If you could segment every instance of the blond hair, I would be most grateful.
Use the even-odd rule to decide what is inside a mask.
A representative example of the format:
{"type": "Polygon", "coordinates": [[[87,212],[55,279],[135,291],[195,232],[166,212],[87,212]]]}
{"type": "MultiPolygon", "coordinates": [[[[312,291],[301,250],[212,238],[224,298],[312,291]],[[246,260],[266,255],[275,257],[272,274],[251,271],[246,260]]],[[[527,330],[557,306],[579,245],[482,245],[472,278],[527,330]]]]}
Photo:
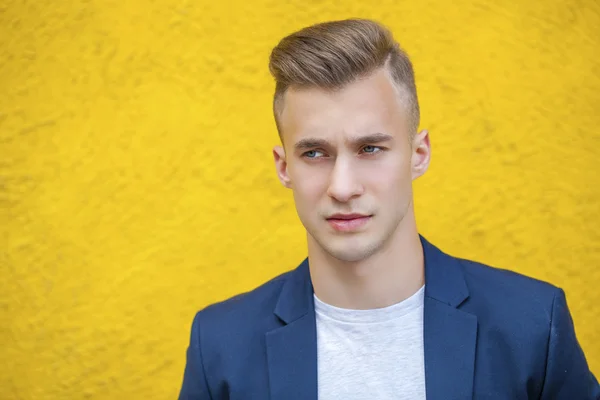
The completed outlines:
{"type": "Polygon", "coordinates": [[[300,88],[315,87],[330,90],[336,90],[383,67],[390,73],[392,80],[408,111],[411,137],[415,134],[419,124],[420,113],[412,64],[408,56],[394,39],[392,33],[384,26],[374,21],[365,19],[347,19],[316,24],[302,29],[283,38],[272,51],[270,56],[269,69],[276,82],[273,110],[278,131],[282,135],[279,120],[282,111],[285,92],[292,86],[300,88]]]}

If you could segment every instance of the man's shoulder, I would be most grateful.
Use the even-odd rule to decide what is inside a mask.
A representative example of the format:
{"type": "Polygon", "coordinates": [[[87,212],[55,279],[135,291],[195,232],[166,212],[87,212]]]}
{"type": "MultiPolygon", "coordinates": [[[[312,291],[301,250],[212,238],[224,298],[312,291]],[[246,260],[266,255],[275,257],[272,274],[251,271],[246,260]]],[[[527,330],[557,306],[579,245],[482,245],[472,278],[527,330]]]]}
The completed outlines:
{"type": "Polygon", "coordinates": [[[528,314],[528,310],[549,319],[553,302],[556,296],[562,294],[562,289],[546,281],[512,270],[506,269],[467,259],[457,258],[462,266],[471,298],[475,301],[485,302],[489,305],[509,309],[521,310],[522,314],[528,314]]]}
{"type": "Polygon", "coordinates": [[[552,296],[559,288],[551,283],[535,277],[509,269],[499,267],[472,260],[461,258],[457,258],[462,265],[467,279],[476,282],[484,288],[496,287],[500,287],[517,292],[527,291],[531,291],[552,296]]]}
{"type": "Polygon", "coordinates": [[[258,286],[252,289],[220,301],[209,304],[198,312],[197,317],[201,318],[204,324],[208,325],[221,326],[249,322],[258,323],[264,318],[272,319],[274,310],[284,283],[295,271],[291,270],[282,273],[262,283],[258,286]]]}

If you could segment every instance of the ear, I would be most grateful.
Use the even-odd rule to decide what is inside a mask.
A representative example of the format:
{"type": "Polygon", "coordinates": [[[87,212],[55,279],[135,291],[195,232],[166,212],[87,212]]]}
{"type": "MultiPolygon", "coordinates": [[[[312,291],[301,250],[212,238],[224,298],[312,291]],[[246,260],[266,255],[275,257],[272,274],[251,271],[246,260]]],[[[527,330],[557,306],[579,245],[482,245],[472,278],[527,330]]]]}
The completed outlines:
{"type": "Polygon", "coordinates": [[[423,130],[416,135],[415,135],[412,141],[412,156],[411,160],[412,176],[412,181],[423,175],[427,170],[429,166],[431,155],[431,148],[429,136],[429,132],[427,130],[423,130]]]}
{"type": "Polygon", "coordinates": [[[288,174],[286,156],[284,148],[281,146],[275,146],[273,150],[273,154],[277,173],[279,179],[283,186],[287,188],[291,188],[291,180],[288,174]]]}

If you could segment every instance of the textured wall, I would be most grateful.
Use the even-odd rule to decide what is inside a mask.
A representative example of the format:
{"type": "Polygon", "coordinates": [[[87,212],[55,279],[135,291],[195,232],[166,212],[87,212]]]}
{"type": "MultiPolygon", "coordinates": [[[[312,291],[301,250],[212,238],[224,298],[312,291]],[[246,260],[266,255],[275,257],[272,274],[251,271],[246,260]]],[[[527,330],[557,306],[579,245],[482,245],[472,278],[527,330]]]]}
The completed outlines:
{"type": "Polygon", "coordinates": [[[599,178],[600,120],[600,4],[596,1],[509,1],[465,0],[381,1],[376,7],[359,0],[333,6],[327,1],[254,2],[73,0],[51,1],[0,1],[0,240],[0,399],[174,399],[181,382],[190,323],[196,309],[246,289],[295,266],[305,254],[303,230],[295,214],[291,193],[278,186],[269,149],[278,141],[269,108],[273,86],[267,70],[267,56],[280,37],[304,25],[328,19],[358,16],[377,18],[389,25],[414,59],[425,127],[430,128],[434,151],[431,169],[417,184],[417,214],[422,233],[446,251],[545,279],[566,289],[582,345],[596,374],[600,374],[600,184],[599,178]]]}

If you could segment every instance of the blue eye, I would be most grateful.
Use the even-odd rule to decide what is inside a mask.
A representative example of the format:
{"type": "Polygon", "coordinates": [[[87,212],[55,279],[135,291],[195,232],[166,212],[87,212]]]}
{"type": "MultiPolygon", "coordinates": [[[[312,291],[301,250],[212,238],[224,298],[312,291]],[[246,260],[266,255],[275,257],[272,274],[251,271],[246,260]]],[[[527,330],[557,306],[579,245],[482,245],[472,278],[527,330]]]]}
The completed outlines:
{"type": "Polygon", "coordinates": [[[374,146],[368,145],[363,148],[363,151],[366,153],[375,153],[381,150],[380,149],[380,148],[376,146],[374,146]]]}
{"type": "Polygon", "coordinates": [[[304,156],[308,158],[317,158],[318,156],[318,154],[322,154],[322,153],[316,150],[311,150],[304,153],[304,156]]]}

